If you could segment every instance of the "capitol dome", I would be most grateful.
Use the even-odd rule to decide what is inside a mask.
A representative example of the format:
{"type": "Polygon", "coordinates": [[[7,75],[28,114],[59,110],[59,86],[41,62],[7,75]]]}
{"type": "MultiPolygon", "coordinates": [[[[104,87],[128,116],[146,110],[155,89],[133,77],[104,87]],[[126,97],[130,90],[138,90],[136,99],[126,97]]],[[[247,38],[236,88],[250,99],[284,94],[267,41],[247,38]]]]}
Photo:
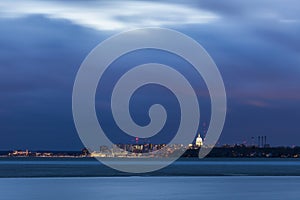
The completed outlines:
{"type": "Polygon", "coordinates": [[[200,135],[200,133],[199,133],[197,138],[196,139],[196,146],[201,147],[203,145],[203,141],[200,135]]]}

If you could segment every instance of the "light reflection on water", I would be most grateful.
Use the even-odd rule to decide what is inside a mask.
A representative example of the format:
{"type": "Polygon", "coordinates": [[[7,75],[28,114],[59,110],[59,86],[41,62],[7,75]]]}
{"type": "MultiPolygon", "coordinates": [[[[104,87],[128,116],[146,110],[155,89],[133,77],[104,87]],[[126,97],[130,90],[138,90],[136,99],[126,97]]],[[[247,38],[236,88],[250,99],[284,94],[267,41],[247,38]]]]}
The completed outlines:
{"type": "MultiPolygon", "coordinates": [[[[300,166],[300,159],[291,159],[287,158],[283,159],[277,158],[220,158],[207,158],[203,159],[193,158],[189,158],[185,159],[181,159],[174,162],[173,165],[246,165],[244,166],[253,165],[279,165],[283,166],[285,165],[290,166],[288,165],[300,166]]],[[[9,164],[10,165],[71,165],[101,165],[101,163],[95,159],[91,158],[36,158],[32,157],[24,158],[20,157],[15,158],[14,157],[10,158],[0,158],[0,166],[9,164]]],[[[143,159],[129,159],[123,158],[123,160],[115,159],[111,158],[107,158],[107,162],[122,164],[160,164],[169,160],[165,159],[152,159],[143,161],[143,159]]]]}

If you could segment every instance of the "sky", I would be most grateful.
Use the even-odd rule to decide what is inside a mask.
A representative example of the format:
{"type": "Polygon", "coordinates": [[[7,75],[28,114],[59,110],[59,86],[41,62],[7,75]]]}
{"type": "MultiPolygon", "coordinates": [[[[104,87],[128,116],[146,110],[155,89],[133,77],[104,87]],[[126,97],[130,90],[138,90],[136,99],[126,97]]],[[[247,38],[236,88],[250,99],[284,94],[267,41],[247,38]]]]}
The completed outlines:
{"type": "MultiPolygon", "coordinates": [[[[227,115],[225,125],[218,144],[252,143],[250,138],[260,136],[267,136],[267,142],[273,146],[300,145],[300,37],[300,3],[296,0],[265,0],[243,1],[234,0],[222,1],[213,0],[207,1],[95,1],[39,1],[35,0],[23,1],[0,1],[0,150],[17,149],[50,150],[77,150],[83,148],[75,128],[72,113],[72,90],[76,74],[82,62],[92,49],[102,41],[115,34],[136,28],[151,27],[170,28],[181,32],[193,38],[203,46],[213,59],[222,75],[227,95],[227,115]]],[[[154,58],[165,63],[164,58],[172,55],[149,51],[151,52],[136,52],[137,55],[129,55],[127,61],[118,61],[123,65],[149,61],[154,58]],[[138,57],[143,59],[133,59],[138,57]]],[[[201,100],[204,114],[198,131],[203,132],[209,124],[209,101],[206,89],[200,84],[196,89],[201,100]]],[[[99,119],[106,120],[106,115],[102,115],[101,98],[97,94],[96,105],[99,119]]],[[[141,91],[135,112],[137,116],[144,112],[137,113],[145,100],[141,91]]],[[[158,94],[168,94],[162,88],[147,88],[158,94]]],[[[184,63],[173,58],[166,64],[179,65],[184,63]]],[[[135,118],[139,124],[147,123],[147,117],[135,118]]],[[[176,116],[170,122],[176,129],[176,116]]],[[[107,130],[115,130],[109,122],[107,126],[107,130]]],[[[148,100],[147,105],[157,101],[148,100]]],[[[166,97],[162,102],[169,102],[166,97]]]]}

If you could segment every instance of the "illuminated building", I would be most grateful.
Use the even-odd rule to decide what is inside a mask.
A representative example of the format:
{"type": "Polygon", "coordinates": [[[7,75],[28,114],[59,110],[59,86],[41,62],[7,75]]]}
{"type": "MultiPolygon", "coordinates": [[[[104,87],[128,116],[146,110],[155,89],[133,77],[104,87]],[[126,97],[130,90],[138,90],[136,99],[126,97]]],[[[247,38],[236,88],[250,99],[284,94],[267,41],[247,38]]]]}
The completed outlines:
{"type": "Polygon", "coordinates": [[[200,133],[199,133],[197,138],[196,139],[196,147],[201,147],[203,145],[203,141],[200,135],[200,133]]]}

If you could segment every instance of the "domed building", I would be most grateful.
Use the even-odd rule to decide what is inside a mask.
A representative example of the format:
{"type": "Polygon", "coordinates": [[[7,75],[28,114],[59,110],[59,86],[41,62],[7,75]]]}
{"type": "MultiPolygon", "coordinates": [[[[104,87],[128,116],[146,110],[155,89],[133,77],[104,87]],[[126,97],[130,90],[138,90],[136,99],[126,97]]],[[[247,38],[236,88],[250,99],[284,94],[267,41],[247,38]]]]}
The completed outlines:
{"type": "Polygon", "coordinates": [[[201,147],[203,145],[203,141],[200,135],[200,133],[199,133],[197,138],[196,139],[196,147],[201,147]]]}

